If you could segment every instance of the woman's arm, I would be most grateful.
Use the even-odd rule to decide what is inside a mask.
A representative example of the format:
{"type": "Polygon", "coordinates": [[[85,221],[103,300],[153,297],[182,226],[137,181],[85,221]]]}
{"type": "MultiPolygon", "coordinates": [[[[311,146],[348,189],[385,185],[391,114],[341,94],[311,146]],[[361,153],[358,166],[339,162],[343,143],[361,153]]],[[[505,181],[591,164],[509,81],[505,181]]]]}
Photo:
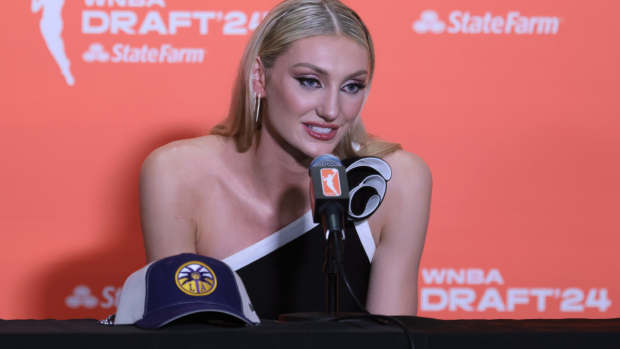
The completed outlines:
{"type": "Polygon", "coordinates": [[[381,226],[380,240],[373,258],[370,279],[367,301],[367,308],[372,313],[394,315],[415,315],[417,311],[417,287],[419,263],[423,249],[429,215],[432,183],[431,173],[424,161],[414,155],[401,150],[389,155],[385,159],[392,167],[393,177],[389,183],[385,198],[378,212],[381,226]]]}
{"type": "Polygon", "coordinates": [[[187,190],[190,186],[185,175],[183,151],[172,145],[167,145],[152,152],[143,163],[140,175],[140,215],[146,253],[147,262],[185,252],[196,253],[196,226],[192,213],[194,206],[191,200],[192,196],[187,194],[187,190]]]}

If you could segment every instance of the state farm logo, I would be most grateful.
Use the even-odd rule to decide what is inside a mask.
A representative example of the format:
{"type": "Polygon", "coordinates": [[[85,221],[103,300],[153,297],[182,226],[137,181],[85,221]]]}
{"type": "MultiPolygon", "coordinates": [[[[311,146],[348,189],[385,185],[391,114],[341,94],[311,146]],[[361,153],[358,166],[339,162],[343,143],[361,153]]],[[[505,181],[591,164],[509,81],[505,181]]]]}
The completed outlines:
{"type": "Polygon", "coordinates": [[[97,298],[92,295],[89,287],[82,285],[78,285],[80,286],[75,287],[73,293],[65,299],[65,303],[68,307],[73,308],[85,307],[91,309],[97,306],[99,302],[97,298]]]}
{"type": "Polygon", "coordinates": [[[72,86],[77,82],[71,68],[72,58],[67,55],[66,46],[71,47],[75,34],[63,29],[63,17],[80,15],[80,35],[93,39],[86,47],[80,48],[82,61],[89,64],[160,64],[200,64],[206,61],[207,48],[202,47],[204,41],[194,36],[218,35],[249,35],[266,15],[266,11],[252,11],[248,13],[236,10],[223,11],[219,10],[198,10],[192,9],[168,10],[165,0],[83,0],[79,12],[63,13],[65,0],[31,0],[31,11],[36,15],[40,14],[39,28],[44,41],[67,85],[72,86]],[[193,36],[198,46],[190,47],[178,44],[174,39],[185,35],[193,36]],[[161,39],[168,41],[162,44],[161,39]]]}
{"type": "Polygon", "coordinates": [[[553,16],[526,16],[517,11],[511,11],[504,15],[497,15],[487,12],[481,15],[471,14],[470,12],[457,10],[451,11],[448,18],[448,25],[441,20],[437,12],[433,10],[426,10],[420,13],[420,18],[414,21],[411,28],[418,34],[425,34],[429,33],[436,34],[484,34],[507,35],[555,35],[559,32],[560,18],[553,16]]]}
{"type": "Polygon", "coordinates": [[[205,50],[198,48],[175,48],[168,44],[163,44],[154,48],[146,44],[136,47],[124,44],[115,44],[112,48],[112,54],[106,50],[101,43],[93,43],[82,56],[83,60],[89,63],[96,62],[107,63],[107,62],[118,63],[203,63],[205,55],[205,50]]]}
{"type": "Polygon", "coordinates": [[[439,19],[438,15],[435,11],[431,10],[426,10],[421,13],[420,19],[414,22],[413,27],[414,31],[420,34],[424,34],[430,32],[437,34],[443,33],[445,28],[445,23],[439,19]]]}
{"type": "Polygon", "coordinates": [[[121,288],[111,286],[107,286],[103,288],[100,295],[101,299],[92,293],[90,287],[83,285],[78,285],[73,290],[72,294],[71,294],[65,298],[65,305],[70,308],[74,309],[83,308],[91,309],[99,307],[99,308],[108,309],[113,307],[117,307],[120,299],[121,288]]]}
{"type": "Polygon", "coordinates": [[[85,62],[105,62],[109,61],[110,56],[108,52],[104,48],[102,44],[98,43],[93,43],[86,52],[83,53],[82,57],[85,62]]]}

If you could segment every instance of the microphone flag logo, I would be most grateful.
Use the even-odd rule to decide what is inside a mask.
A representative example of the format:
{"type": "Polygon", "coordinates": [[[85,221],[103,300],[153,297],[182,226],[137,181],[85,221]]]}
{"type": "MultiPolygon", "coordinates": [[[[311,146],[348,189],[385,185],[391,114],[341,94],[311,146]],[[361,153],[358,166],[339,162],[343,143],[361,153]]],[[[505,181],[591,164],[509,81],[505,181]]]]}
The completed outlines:
{"type": "Polygon", "coordinates": [[[321,168],[320,172],[322,187],[323,194],[326,196],[341,196],[342,194],[340,182],[339,173],[336,168],[321,168]]]}

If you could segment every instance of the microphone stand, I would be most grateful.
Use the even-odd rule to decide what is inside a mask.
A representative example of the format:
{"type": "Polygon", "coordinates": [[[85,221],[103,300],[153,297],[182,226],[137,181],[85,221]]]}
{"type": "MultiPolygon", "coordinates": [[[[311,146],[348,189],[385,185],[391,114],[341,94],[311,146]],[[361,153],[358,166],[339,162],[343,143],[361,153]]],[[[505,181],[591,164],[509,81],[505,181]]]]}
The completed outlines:
{"type": "Polygon", "coordinates": [[[339,272],[338,265],[343,262],[341,259],[344,252],[343,246],[344,234],[344,210],[339,204],[329,202],[323,209],[321,223],[324,231],[327,236],[327,242],[325,250],[324,265],[324,270],[327,275],[327,312],[331,315],[336,315],[340,310],[340,306],[339,297],[340,293],[339,280],[339,272]]]}
{"type": "Polygon", "coordinates": [[[349,200],[349,189],[345,170],[338,158],[329,154],[325,154],[314,159],[309,167],[310,183],[310,192],[312,196],[314,218],[314,222],[320,223],[326,240],[324,255],[323,269],[326,274],[326,307],[327,313],[303,313],[281,314],[278,318],[283,321],[289,321],[333,318],[339,315],[340,309],[340,291],[339,284],[341,275],[339,271],[342,267],[342,256],[344,252],[344,231],[346,210],[349,200]]]}
{"type": "MultiPolygon", "coordinates": [[[[327,230],[328,237],[325,250],[324,269],[327,275],[327,314],[334,315],[340,311],[340,307],[339,296],[340,292],[338,268],[338,255],[336,250],[341,246],[336,239],[340,239],[340,234],[327,230]]],[[[343,252],[341,248],[341,253],[343,252]]]]}
{"type": "Polygon", "coordinates": [[[324,251],[324,262],[323,267],[326,274],[327,285],[326,289],[327,313],[300,313],[282,314],[278,317],[280,321],[303,321],[337,317],[340,313],[340,278],[338,266],[344,253],[344,216],[340,207],[335,204],[329,204],[325,206],[326,214],[322,215],[321,225],[326,236],[326,243],[324,251]]]}

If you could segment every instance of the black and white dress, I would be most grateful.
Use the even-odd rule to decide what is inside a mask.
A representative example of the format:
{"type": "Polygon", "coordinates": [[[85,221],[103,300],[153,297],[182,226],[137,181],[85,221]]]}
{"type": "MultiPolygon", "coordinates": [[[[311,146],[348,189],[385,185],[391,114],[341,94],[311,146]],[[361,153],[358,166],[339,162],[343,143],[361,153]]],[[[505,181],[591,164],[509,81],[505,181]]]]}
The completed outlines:
{"type": "MultiPolygon", "coordinates": [[[[324,259],[325,237],[319,225],[313,222],[312,214],[309,210],[306,214],[283,228],[258,242],[224,259],[226,263],[240,275],[259,317],[266,319],[277,319],[279,314],[302,312],[326,312],[326,274],[323,268],[324,259]]],[[[347,223],[344,245],[344,268],[350,284],[359,300],[364,304],[366,297],[371,263],[375,250],[375,245],[367,220],[347,223]]],[[[346,291],[345,285],[341,283],[340,290],[340,310],[347,312],[360,311],[346,291]]]]}
{"type": "MultiPolygon", "coordinates": [[[[313,222],[312,212],[308,211],[305,215],[260,241],[224,259],[226,263],[240,275],[256,311],[261,318],[275,319],[281,314],[304,312],[326,312],[327,277],[323,267],[326,243],[324,234],[320,226],[313,222]]],[[[349,198],[348,217],[345,229],[344,252],[344,265],[345,273],[355,294],[362,304],[365,304],[368,286],[371,262],[376,248],[367,219],[374,213],[384,199],[387,183],[391,177],[391,167],[383,160],[373,156],[344,160],[349,187],[349,198]]],[[[340,284],[340,312],[360,312],[352,298],[346,291],[345,284],[340,284]]]]}

